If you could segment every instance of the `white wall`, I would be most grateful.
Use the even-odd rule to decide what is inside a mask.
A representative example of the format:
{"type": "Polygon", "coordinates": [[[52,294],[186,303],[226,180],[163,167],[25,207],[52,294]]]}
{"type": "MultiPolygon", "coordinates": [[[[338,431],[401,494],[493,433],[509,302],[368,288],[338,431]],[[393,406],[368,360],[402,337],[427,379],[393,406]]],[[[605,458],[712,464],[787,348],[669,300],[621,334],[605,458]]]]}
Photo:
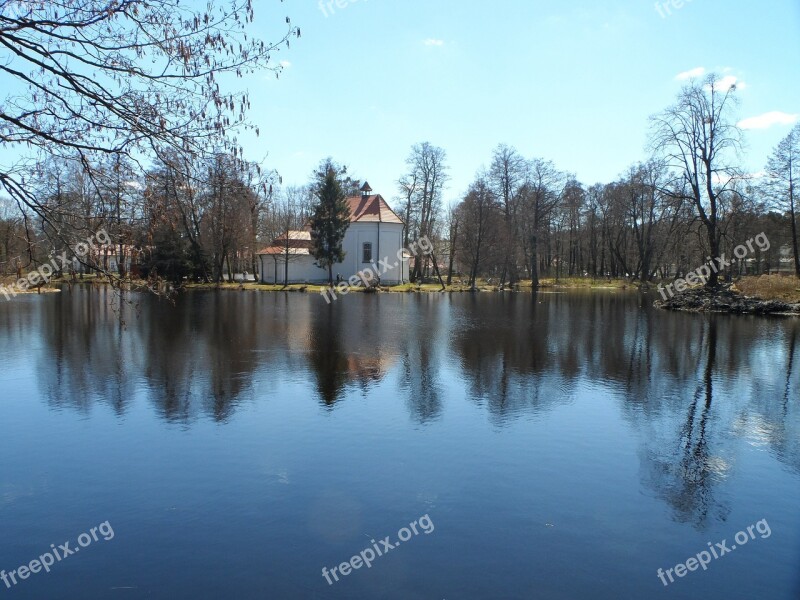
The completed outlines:
{"type": "MultiPolygon", "coordinates": [[[[309,256],[294,256],[289,258],[289,283],[310,283],[327,280],[327,273],[315,265],[313,257],[309,256]]],[[[284,284],[285,268],[285,260],[283,256],[277,256],[261,255],[261,281],[264,283],[271,283],[284,284]]]]}
{"type": "MultiPolygon", "coordinates": [[[[398,256],[402,248],[403,234],[403,225],[387,223],[352,223],[348,229],[343,244],[345,255],[343,263],[334,265],[333,270],[334,280],[339,275],[343,281],[367,268],[380,274],[382,284],[392,285],[408,281],[408,261],[401,262],[398,256]],[[372,263],[362,263],[363,243],[372,243],[372,263]],[[379,264],[385,257],[390,268],[384,273],[385,266],[379,264]]],[[[327,271],[316,266],[313,257],[291,257],[289,264],[289,283],[322,283],[328,280],[327,271]]],[[[265,283],[284,284],[284,264],[283,257],[261,255],[261,280],[265,283]],[[277,282],[275,276],[275,257],[278,265],[277,282]]]]}

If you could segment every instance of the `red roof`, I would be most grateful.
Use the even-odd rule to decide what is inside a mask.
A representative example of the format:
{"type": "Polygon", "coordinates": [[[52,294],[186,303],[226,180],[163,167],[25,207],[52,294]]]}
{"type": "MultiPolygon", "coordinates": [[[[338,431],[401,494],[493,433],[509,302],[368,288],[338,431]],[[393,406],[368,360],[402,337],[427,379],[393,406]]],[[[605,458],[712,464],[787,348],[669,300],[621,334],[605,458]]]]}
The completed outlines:
{"type": "Polygon", "coordinates": [[[377,222],[403,224],[402,219],[393,211],[379,193],[378,195],[374,195],[354,196],[347,199],[351,215],[350,222],[377,222]]]}
{"type": "Polygon", "coordinates": [[[297,245],[298,247],[304,242],[311,242],[311,234],[309,230],[291,230],[277,237],[274,243],[280,242],[284,244],[288,234],[291,246],[297,245]]]}
{"type": "Polygon", "coordinates": [[[260,251],[257,255],[276,255],[281,256],[287,254],[291,256],[299,256],[310,255],[310,250],[307,248],[289,248],[287,253],[285,246],[271,246],[260,251]]]}
{"type": "MultiPolygon", "coordinates": [[[[403,224],[402,219],[394,212],[380,195],[364,195],[347,198],[347,202],[350,210],[350,222],[371,222],[403,224]]],[[[273,241],[271,246],[260,251],[258,255],[280,255],[286,253],[286,237],[289,236],[289,255],[310,255],[311,239],[310,229],[299,231],[290,231],[273,241]]]]}
{"type": "Polygon", "coordinates": [[[272,242],[272,246],[266,248],[257,253],[260,255],[281,255],[287,253],[287,245],[288,247],[288,254],[293,255],[310,255],[309,250],[311,246],[311,236],[310,231],[305,230],[301,231],[296,230],[292,230],[281,235],[272,242]]]}

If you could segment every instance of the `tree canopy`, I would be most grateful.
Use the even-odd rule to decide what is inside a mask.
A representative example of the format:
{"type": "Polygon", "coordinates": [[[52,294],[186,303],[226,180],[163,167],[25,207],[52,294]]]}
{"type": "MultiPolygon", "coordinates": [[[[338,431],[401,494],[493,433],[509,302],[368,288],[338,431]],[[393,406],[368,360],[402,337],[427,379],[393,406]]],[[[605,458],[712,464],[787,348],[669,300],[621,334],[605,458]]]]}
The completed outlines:
{"type": "MultiPolygon", "coordinates": [[[[170,153],[187,153],[195,156],[223,152],[242,155],[233,133],[240,127],[251,127],[245,118],[250,105],[248,93],[229,90],[219,82],[227,74],[240,77],[259,70],[281,71],[273,55],[300,34],[287,17],[280,18],[282,32],[272,43],[252,36],[249,30],[255,16],[252,0],[209,0],[195,3],[178,0],[64,0],[30,1],[0,0],[0,80],[6,93],[0,101],[0,147],[19,158],[11,164],[0,165],[0,186],[25,210],[30,210],[44,222],[54,224],[57,210],[40,198],[31,184],[44,157],[55,156],[77,161],[91,178],[90,163],[108,156],[125,156],[143,171],[149,162],[170,153]]],[[[60,235],[67,235],[61,228],[52,228],[60,235]]]]}

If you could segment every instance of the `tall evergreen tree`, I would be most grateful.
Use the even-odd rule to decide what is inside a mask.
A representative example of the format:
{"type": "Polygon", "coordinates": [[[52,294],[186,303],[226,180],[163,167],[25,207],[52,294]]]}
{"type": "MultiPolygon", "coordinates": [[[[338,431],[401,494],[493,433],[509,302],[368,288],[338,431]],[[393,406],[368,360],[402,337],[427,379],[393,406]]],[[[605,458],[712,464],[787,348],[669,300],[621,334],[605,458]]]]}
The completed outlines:
{"type": "Polygon", "coordinates": [[[329,286],[333,287],[333,265],[343,262],[345,254],[342,246],[346,232],[350,224],[350,211],[346,199],[342,177],[346,172],[346,168],[340,168],[329,159],[323,163],[316,176],[315,194],[317,201],[313,208],[313,213],[310,221],[311,231],[311,254],[316,260],[319,266],[328,270],[329,280],[329,286]]]}

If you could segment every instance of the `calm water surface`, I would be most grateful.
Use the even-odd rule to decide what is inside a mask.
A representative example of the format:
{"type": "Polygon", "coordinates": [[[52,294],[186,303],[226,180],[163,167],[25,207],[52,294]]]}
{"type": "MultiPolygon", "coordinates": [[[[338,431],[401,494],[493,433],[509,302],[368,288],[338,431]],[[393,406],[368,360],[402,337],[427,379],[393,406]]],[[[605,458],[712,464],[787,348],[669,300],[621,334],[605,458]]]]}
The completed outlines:
{"type": "Polygon", "coordinates": [[[145,295],[119,310],[110,292],[75,289],[59,294],[0,303],[0,567],[12,571],[65,542],[108,520],[115,533],[8,589],[0,583],[0,597],[85,599],[306,598],[752,599],[797,600],[800,596],[800,320],[658,313],[648,307],[653,299],[620,292],[520,295],[354,295],[329,306],[315,294],[197,293],[181,297],[175,306],[145,295]],[[666,587],[656,575],[719,542],[766,518],[772,535],[755,539],[666,587]],[[321,574],[404,527],[426,515],[434,526],[330,586],[321,574]]]}

